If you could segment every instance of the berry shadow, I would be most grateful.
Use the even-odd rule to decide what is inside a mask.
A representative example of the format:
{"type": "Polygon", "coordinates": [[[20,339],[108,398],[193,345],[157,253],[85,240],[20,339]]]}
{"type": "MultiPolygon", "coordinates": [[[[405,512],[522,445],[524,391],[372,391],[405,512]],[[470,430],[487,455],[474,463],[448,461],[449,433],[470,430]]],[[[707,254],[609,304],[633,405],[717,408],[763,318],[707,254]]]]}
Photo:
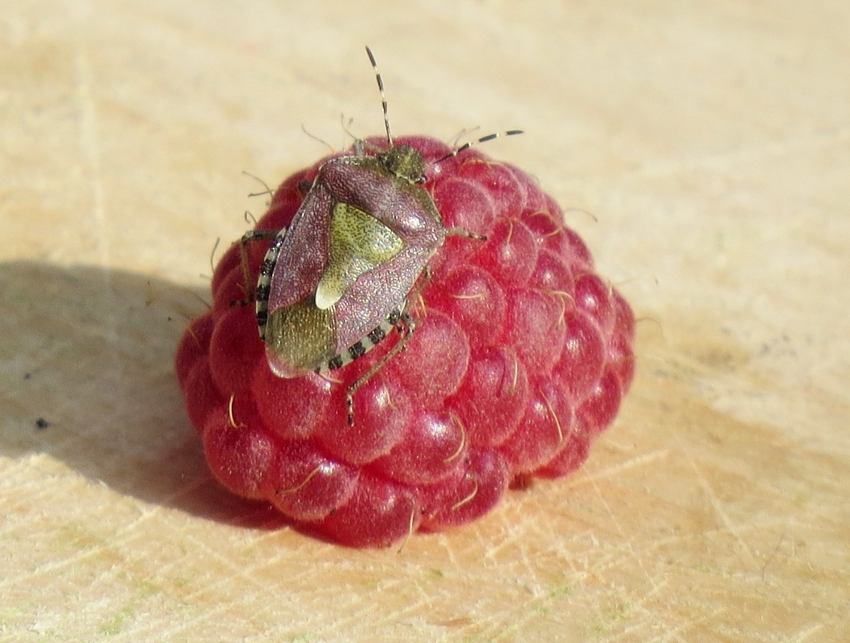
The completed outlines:
{"type": "Polygon", "coordinates": [[[191,319],[207,309],[208,287],[191,288],[154,277],[92,266],[65,267],[24,261],[0,264],[0,302],[4,331],[0,335],[0,385],[2,393],[2,430],[0,434],[0,455],[22,461],[37,453],[61,461],[92,481],[102,482],[119,493],[210,519],[247,527],[277,529],[286,523],[268,504],[250,502],[232,496],[211,477],[205,463],[200,440],[187,419],[173,366],[176,343],[191,319]]]}

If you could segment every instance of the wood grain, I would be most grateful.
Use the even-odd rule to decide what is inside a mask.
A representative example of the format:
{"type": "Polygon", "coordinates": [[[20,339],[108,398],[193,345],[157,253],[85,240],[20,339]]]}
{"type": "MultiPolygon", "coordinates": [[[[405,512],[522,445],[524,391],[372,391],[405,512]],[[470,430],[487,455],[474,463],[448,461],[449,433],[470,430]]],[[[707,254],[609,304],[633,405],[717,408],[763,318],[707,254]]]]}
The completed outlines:
{"type": "Polygon", "coordinates": [[[838,642],[850,639],[850,432],[850,335],[846,330],[850,265],[850,80],[847,3],[732,2],[514,3],[284,3],[266,2],[2,0],[0,4],[0,96],[3,142],[0,158],[0,536],[4,565],[0,589],[0,641],[727,641],[838,642]],[[246,225],[241,213],[264,209],[246,169],[272,183],[327,152],[301,128],[338,149],[346,142],[339,113],[357,135],[381,133],[381,110],[363,45],[370,44],[381,63],[396,133],[428,133],[448,140],[464,128],[523,128],[527,135],[491,143],[488,152],[527,169],[568,209],[568,222],[587,240],[603,273],[625,293],[640,316],[636,383],[615,426],[598,441],[585,468],[570,478],[511,493],[495,513],[466,529],[408,540],[401,551],[347,551],[288,530],[268,509],[230,497],[209,477],[172,373],[173,351],[188,319],[205,309],[212,247],[238,238],[246,225]]]}

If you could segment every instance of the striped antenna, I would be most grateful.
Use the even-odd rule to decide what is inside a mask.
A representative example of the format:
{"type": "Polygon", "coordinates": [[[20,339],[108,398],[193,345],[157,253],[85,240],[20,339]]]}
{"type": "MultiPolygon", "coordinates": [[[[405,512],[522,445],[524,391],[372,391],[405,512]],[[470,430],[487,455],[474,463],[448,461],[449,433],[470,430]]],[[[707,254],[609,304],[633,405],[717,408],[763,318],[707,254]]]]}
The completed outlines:
{"type": "Polygon", "coordinates": [[[393,141],[388,113],[388,107],[381,75],[378,68],[374,55],[367,45],[365,48],[370,61],[374,69],[378,87],[382,98],[382,108],[389,147],[393,148],[393,141]]]}
{"type": "Polygon", "coordinates": [[[474,141],[468,142],[450,152],[444,156],[434,161],[434,165],[454,157],[477,144],[487,142],[503,136],[511,136],[525,133],[521,130],[509,130],[501,133],[494,133],[480,138],[474,141]]]}

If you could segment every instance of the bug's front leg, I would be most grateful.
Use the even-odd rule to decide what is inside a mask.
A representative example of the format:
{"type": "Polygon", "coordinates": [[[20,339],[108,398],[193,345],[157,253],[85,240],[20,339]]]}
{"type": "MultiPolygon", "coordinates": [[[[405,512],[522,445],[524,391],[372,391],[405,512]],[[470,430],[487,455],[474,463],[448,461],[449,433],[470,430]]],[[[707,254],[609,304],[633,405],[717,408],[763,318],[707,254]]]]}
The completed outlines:
{"type": "Polygon", "coordinates": [[[451,228],[446,228],[446,236],[460,236],[475,240],[482,241],[486,241],[488,236],[475,233],[461,227],[455,227],[451,228]]]}

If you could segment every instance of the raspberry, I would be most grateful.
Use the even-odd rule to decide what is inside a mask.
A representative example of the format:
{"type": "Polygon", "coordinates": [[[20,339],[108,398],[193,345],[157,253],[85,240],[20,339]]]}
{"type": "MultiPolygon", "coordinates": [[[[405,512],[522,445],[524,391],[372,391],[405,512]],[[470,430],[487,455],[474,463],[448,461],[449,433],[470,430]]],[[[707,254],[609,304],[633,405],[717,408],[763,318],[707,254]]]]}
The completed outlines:
{"type": "MultiPolygon", "coordinates": [[[[410,310],[418,325],[405,349],[355,393],[356,425],[346,423],[345,388],[385,356],[397,340],[393,337],[327,378],[312,373],[296,379],[280,379],[269,370],[252,307],[230,305],[245,296],[238,244],[229,249],[214,272],[212,309],[190,324],[177,350],[176,367],[191,422],[202,438],[207,460],[216,478],[236,495],[269,501],[304,532],[353,547],[386,546],[407,536],[411,530],[434,531],[466,523],[492,510],[509,486],[524,486],[534,477],[555,478],[576,470],[587,457],[590,444],[613,420],[633,377],[634,315],[623,297],[593,272],[592,257],[578,235],[564,227],[562,211],[524,172],[471,150],[435,165],[434,161],[451,151],[442,142],[421,136],[397,140],[418,149],[429,164],[427,184],[447,227],[462,227],[488,236],[484,242],[450,236],[430,264],[434,275],[410,310]]],[[[257,228],[277,230],[289,224],[323,160],[283,181],[257,228]]],[[[252,283],[256,279],[268,242],[249,246],[252,283]]]]}

